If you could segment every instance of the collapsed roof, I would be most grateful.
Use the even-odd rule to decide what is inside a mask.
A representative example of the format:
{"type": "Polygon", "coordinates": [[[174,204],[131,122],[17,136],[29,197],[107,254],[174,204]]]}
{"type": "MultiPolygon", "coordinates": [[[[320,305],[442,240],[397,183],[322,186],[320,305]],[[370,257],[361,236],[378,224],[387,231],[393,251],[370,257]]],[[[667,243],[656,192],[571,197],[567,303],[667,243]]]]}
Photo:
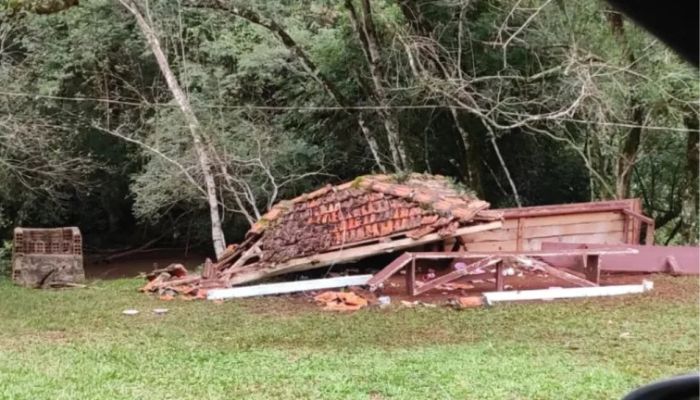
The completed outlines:
{"type": "Polygon", "coordinates": [[[348,262],[381,253],[410,247],[472,232],[498,228],[500,223],[483,224],[500,218],[500,213],[488,210],[489,204],[464,191],[443,176],[419,174],[410,174],[405,176],[379,175],[362,176],[352,181],[335,186],[329,185],[310,193],[277,204],[256,223],[252,226],[243,243],[223,256],[209,273],[229,284],[233,285],[283,273],[305,270],[335,263],[348,262]]]}

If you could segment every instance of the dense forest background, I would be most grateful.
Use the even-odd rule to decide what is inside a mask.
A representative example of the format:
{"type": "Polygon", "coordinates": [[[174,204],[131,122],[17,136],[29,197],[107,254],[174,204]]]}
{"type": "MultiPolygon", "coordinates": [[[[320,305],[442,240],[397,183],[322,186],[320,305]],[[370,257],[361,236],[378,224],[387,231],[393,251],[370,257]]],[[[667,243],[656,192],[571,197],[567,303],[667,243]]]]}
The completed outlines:
{"type": "Polygon", "coordinates": [[[559,0],[279,0],[82,0],[0,0],[0,238],[9,239],[13,226],[80,226],[90,251],[151,243],[205,248],[239,241],[246,229],[273,203],[325,184],[377,172],[402,174],[411,171],[448,175],[497,208],[641,196],[646,213],[657,219],[657,241],[664,243],[698,242],[698,98],[700,87],[696,70],[651,36],[599,1],[563,2],[559,0]]]}

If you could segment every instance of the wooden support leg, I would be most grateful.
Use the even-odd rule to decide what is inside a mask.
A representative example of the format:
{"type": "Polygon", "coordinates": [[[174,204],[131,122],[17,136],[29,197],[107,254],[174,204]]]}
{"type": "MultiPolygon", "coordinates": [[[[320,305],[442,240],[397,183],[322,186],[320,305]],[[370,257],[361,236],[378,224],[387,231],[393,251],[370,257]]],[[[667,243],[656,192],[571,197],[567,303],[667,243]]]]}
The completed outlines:
{"type": "Polygon", "coordinates": [[[503,274],[504,264],[502,261],[497,263],[496,268],[496,291],[503,291],[504,285],[504,278],[503,274]]]}
{"type": "Polygon", "coordinates": [[[584,272],[586,279],[598,285],[600,281],[600,255],[585,255],[583,259],[584,263],[584,272]]]}
{"type": "Polygon", "coordinates": [[[673,255],[670,255],[666,257],[665,261],[667,269],[665,270],[669,273],[674,276],[676,276],[680,275],[679,270],[680,272],[680,269],[676,259],[673,255]]]}
{"type": "Polygon", "coordinates": [[[416,294],[415,285],[416,279],[415,281],[416,269],[416,261],[413,257],[411,261],[407,267],[406,276],[406,289],[408,295],[413,296],[416,294]]]}

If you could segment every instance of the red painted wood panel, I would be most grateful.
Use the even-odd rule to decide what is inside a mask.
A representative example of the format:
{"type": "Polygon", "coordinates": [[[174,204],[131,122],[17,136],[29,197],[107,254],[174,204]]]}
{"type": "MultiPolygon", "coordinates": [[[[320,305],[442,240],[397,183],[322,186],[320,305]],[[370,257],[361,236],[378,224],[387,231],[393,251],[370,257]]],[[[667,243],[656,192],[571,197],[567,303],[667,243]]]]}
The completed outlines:
{"type": "MultiPolygon", "coordinates": [[[[620,244],[613,247],[638,249],[639,253],[627,255],[608,255],[602,256],[602,270],[610,272],[671,272],[667,258],[670,256],[674,257],[678,267],[677,273],[688,275],[700,275],[700,248],[696,246],[653,246],[620,244]]],[[[611,248],[610,244],[544,242],[540,245],[542,250],[576,249],[589,248],[611,248]]],[[[557,268],[567,268],[580,269],[582,265],[581,257],[547,257],[542,259],[557,268]]]]}

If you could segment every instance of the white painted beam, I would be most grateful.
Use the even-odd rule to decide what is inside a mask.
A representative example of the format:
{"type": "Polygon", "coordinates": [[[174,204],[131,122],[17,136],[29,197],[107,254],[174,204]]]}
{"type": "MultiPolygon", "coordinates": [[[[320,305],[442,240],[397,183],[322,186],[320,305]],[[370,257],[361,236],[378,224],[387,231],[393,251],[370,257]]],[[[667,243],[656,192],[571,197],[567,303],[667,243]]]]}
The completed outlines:
{"type": "Polygon", "coordinates": [[[216,300],[278,294],[315,290],[337,288],[349,286],[358,286],[365,285],[373,275],[355,275],[351,276],[337,277],[324,279],[304,280],[287,282],[245,286],[222,289],[214,289],[207,292],[207,299],[212,300],[216,300]]]}
{"type": "Polygon", "coordinates": [[[653,289],[653,281],[643,280],[642,284],[636,285],[621,285],[572,288],[555,288],[535,290],[489,292],[482,293],[487,305],[491,305],[496,302],[515,301],[538,300],[548,300],[564,298],[575,298],[622,295],[627,294],[642,293],[653,289]]]}

